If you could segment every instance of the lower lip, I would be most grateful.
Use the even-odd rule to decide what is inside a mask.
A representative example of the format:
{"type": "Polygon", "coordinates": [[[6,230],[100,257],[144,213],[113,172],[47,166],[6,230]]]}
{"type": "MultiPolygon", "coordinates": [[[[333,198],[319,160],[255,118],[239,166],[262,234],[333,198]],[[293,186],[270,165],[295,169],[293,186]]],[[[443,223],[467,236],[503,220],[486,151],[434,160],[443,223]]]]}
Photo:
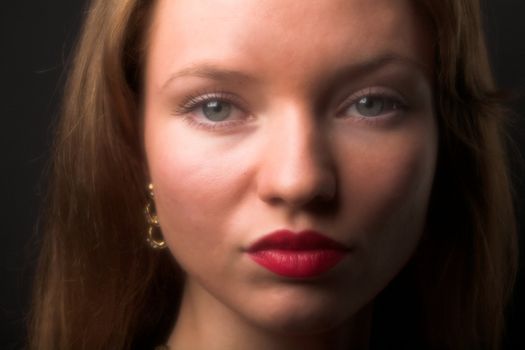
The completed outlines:
{"type": "Polygon", "coordinates": [[[318,276],[326,272],[336,266],[345,256],[347,252],[339,250],[327,249],[322,249],[318,250],[297,251],[281,250],[266,250],[250,253],[250,257],[258,264],[272,272],[281,276],[293,278],[310,278],[318,276]]]}

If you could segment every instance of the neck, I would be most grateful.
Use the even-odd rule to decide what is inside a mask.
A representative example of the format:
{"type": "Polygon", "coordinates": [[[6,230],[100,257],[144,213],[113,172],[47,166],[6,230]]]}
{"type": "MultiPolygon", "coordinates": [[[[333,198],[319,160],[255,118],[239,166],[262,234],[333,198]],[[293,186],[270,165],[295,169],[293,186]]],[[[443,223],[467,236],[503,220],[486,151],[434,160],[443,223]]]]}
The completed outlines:
{"type": "Polygon", "coordinates": [[[367,306],[336,328],[313,334],[284,334],[273,330],[269,330],[252,323],[211,296],[203,297],[198,294],[207,293],[198,287],[186,285],[184,291],[177,321],[168,341],[169,349],[174,350],[194,349],[199,350],[209,349],[218,350],[247,349],[256,350],[270,349],[279,350],[316,350],[321,349],[326,350],[355,349],[364,350],[368,349],[371,330],[372,308],[371,304],[367,306]]]}

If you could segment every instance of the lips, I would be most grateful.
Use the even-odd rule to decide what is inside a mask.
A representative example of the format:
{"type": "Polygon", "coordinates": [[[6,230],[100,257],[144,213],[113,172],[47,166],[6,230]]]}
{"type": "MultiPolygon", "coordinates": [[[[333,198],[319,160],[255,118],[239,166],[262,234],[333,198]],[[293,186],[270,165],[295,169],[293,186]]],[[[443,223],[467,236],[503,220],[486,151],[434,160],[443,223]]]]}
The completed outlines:
{"type": "Polygon", "coordinates": [[[326,272],[336,266],[345,256],[349,252],[349,248],[321,234],[314,231],[303,231],[299,233],[295,233],[287,230],[281,230],[269,234],[258,240],[249,247],[247,252],[252,260],[261,266],[278,275],[293,278],[310,278],[318,276],[326,272]]]}

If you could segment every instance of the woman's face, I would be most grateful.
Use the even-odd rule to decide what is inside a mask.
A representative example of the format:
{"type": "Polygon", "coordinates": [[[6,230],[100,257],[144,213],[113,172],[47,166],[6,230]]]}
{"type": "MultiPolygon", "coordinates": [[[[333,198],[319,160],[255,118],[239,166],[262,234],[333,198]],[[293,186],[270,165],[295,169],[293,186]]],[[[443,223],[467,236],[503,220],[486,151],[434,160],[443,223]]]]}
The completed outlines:
{"type": "Polygon", "coordinates": [[[190,294],[194,303],[234,313],[256,325],[288,332],[309,332],[339,325],[370,302],[409,260],[423,232],[437,156],[437,129],[432,100],[432,51],[427,29],[411,1],[373,0],[288,1],[274,0],[158,0],[149,39],[145,85],[145,143],[149,173],[155,188],[155,200],[162,231],[171,252],[187,274],[186,293],[190,294]],[[306,237],[299,243],[268,242],[264,252],[254,252],[254,242],[281,229],[291,231],[283,240],[311,230],[346,247],[343,252],[322,241],[306,237]]]}

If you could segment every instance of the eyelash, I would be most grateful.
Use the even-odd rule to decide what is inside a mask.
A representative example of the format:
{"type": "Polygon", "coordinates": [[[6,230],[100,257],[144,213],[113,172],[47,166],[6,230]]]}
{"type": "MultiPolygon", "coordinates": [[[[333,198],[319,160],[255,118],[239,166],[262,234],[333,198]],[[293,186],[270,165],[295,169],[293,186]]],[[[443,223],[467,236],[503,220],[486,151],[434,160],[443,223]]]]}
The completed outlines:
{"type": "MultiPolygon", "coordinates": [[[[351,118],[355,119],[359,122],[374,124],[382,123],[394,117],[393,114],[397,111],[403,112],[407,110],[408,106],[400,95],[391,92],[387,92],[380,88],[368,88],[353,95],[344,102],[342,107],[337,110],[336,116],[342,119],[351,118]],[[355,105],[363,98],[380,99],[388,101],[396,106],[395,111],[390,111],[379,116],[367,116],[359,115],[347,116],[341,115],[348,109],[355,105]]],[[[185,102],[180,106],[176,108],[174,113],[184,117],[185,121],[194,127],[210,130],[227,129],[241,125],[246,120],[230,120],[214,122],[211,121],[207,122],[198,121],[195,115],[195,111],[207,102],[214,101],[224,102],[229,104],[246,115],[245,119],[250,117],[243,106],[243,102],[231,94],[223,91],[216,91],[212,92],[206,91],[201,91],[194,94],[188,95],[184,100],[185,102]]]]}
{"type": "Polygon", "coordinates": [[[184,100],[185,102],[180,106],[176,108],[175,113],[177,115],[183,116],[188,123],[192,126],[205,129],[213,130],[222,129],[226,129],[237,126],[245,122],[242,120],[231,120],[216,122],[206,122],[198,121],[194,114],[196,110],[201,107],[207,102],[214,101],[218,101],[230,104],[236,109],[241,111],[242,113],[246,113],[242,102],[233,95],[226,92],[220,91],[208,92],[210,91],[201,91],[187,96],[184,100]]]}
{"type": "Polygon", "coordinates": [[[372,124],[376,124],[384,122],[389,119],[395,117],[396,112],[400,113],[407,111],[409,107],[402,96],[397,93],[386,91],[382,88],[376,88],[372,87],[358,92],[345,101],[343,103],[341,108],[339,108],[336,114],[340,119],[351,118],[347,116],[342,115],[347,109],[357,104],[363,98],[377,99],[387,101],[395,105],[395,109],[382,114],[378,116],[372,116],[354,115],[350,117],[359,121],[372,124]]]}

